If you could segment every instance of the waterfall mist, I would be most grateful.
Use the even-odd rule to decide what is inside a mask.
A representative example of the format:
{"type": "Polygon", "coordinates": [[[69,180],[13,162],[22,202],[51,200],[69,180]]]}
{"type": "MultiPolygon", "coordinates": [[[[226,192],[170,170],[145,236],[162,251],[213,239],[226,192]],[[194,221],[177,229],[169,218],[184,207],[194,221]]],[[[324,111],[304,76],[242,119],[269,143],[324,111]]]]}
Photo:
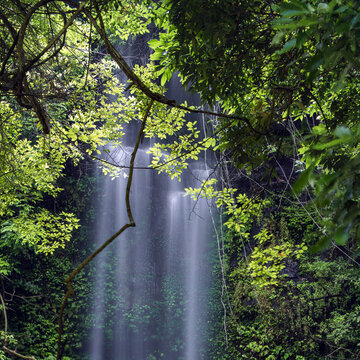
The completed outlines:
{"type": "MultiPolygon", "coordinates": [[[[128,229],[94,262],[94,275],[93,322],[87,352],[91,360],[137,360],[146,359],[189,360],[206,359],[206,348],[208,285],[211,278],[210,245],[213,238],[210,225],[208,208],[205,200],[200,199],[196,203],[185,195],[183,188],[189,186],[200,186],[200,181],[208,176],[208,170],[191,167],[183,173],[181,183],[151,169],[135,169],[131,193],[131,203],[136,227],[128,229]]],[[[104,176],[102,194],[98,207],[97,222],[93,241],[98,245],[126,222],[125,196],[126,178],[121,175],[115,181],[104,176]]],[[[136,167],[145,167],[150,163],[150,158],[145,149],[140,149],[137,154],[136,167]]],[[[126,161],[126,153],[132,153],[130,147],[114,153],[113,157],[123,157],[122,161],[126,161]]]]}
{"type": "MultiPolygon", "coordinates": [[[[209,175],[203,160],[190,165],[183,173],[181,183],[146,167],[152,162],[147,150],[150,145],[145,139],[136,156],[135,167],[148,169],[135,169],[131,188],[130,201],[136,227],[128,229],[93,262],[93,289],[91,330],[86,352],[90,360],[194,360],[207,359],[208,290],[211,278],[212,260],[211,244],[213,237],[206,200],[200,199],[196,202],[185,195],[184,188],[201,186],[201,182],[209,175]]],[[[101,198],[96,206],[97,210],[93,244],[96,248],[128,221],[125,206],[126,170],[114,181],[102,174],[101,198]]],[[[128,165],[135,141],[138,127],[131,124],[125,127],[124,148],[111,149],[111,159],[120,164],[128,165]]],[[[199,96],[186,93],[181,87],[179,80],[175,79],[168,84],[167,96],[181,102],[186,101],[190,104],[199,104],[199,96]]],[[[124,46],[122,53],[141,62],[142,50],[137,54],[134,46],[124,46]]],[[[197,120],[192,115],[188,115],[188,120],[197,120]]]]}

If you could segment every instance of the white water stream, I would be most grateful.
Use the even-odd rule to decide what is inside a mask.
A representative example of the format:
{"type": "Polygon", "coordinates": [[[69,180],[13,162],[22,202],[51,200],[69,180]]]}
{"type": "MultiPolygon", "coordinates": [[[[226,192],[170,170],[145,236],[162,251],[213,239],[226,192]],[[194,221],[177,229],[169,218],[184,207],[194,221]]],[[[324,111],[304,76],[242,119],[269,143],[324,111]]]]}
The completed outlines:
{"type": "MultiPolygon", "coordinates": [[[[207,177],[207,171],[201,170],[184,171],[181,184],[151,170],[135,170],[131,192],[131,204],[136,226],[125,231],[95,262],[93,313],[94,319],[88,349],[89,359],[94,360],[195,360],[206,359],[206,346],[208,287],[211,273],[209,255],[211,242],[213,238],[210,227],[209,214],[205,201],[201,200],[196,203],[184,195],[183,186],[199,186],[199,180],[207,177]]],[[[125,188],[127,179],[121,176],[117,179],[113,180],[104,177],[101,201],[98,205],[97,224],[94,232],[95,242],[98,245],[128,221],[125,208],[125,188]]],[[[137,153],[136,166],[147,166],[150,160],[146,151],[141,149],[137,153]]]]}

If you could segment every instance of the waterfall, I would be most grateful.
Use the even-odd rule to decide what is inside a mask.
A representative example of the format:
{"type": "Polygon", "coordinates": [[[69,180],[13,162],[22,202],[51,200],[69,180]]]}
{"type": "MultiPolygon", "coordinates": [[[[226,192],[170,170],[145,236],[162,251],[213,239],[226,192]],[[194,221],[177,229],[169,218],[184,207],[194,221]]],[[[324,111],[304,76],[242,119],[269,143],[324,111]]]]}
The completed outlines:
{"type": "MultiPolygon", "coordinates": [[[[207,170],[191,168],[184,172],[180,183],[150,169],[135,169],[131,193],[131,204],[136,226],[125,231],[93,264],[93,281],[94,287],[92,325],[87,352],[91,360],[195,360],[206,359],[206,346],[208,287],[211,272],[210,265],[210,244],[213,238],[211,230],[207,205],[203,199],[196,203],[188,197],[184,197],[184,186],[200,186],[200,180],[207,177],[207,170]]],[[[125,205],[125,188],[127,179],[121,176],[114,180],[104,177],[94,236],[94,242],[98,247],[101,242],[122,226],[127,220],[125,205]]],[[[135,167],[146,167],[151,160],[145,149],[139,149],[135,167]]],[[[133,150],[124,148],[124,152],[118,151],[117,157],[133,150]]]]}

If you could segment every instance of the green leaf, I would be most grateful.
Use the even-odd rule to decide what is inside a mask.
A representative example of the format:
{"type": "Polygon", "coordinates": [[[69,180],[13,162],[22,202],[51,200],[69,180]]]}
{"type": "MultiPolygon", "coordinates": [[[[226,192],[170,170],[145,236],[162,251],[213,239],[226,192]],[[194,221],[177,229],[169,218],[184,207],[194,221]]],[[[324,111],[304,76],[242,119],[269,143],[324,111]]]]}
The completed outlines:
{"type": "Polygon", "coordinates": [[[355,26],[359,19],[359,15],[357,14],[358,15],[354,16],[350,23],[350,30],[352,30],[354,26],[355,26]]]}
{"type": "Polygon", "coordinates": [[[280,32],[277,32],[273,39],[271,44],[274,45],[278,45],[281,41],[283,38],[285,34],[283,31],[278,31],[280,32]]]}
{"type": "Polygon", "coordinates": [[[339,126],[335,129],[334,133],[338,138],[342,139],[346,139],[351,138],[352,134],[349,128],[344,126],[339,126]]]}
{"type": "Polygon", "coordinates": [[[326,126],[325,128],[324,124],[320,124],[318,125],[313,127],[312,131],[314,135],[326,135],[327,131],[326,126]]]}
{"type": "Polygon", "coordinates": [[[278,55],[279,53],[279,55],[289,51],[296,45],[296,41],[297,41],[295,37],[294,39],[292,39],[285,43],[282,49],[276,52],[278,55]]]}
{"type": "Polygon", "coordinates": [[[294,184],[292,188],[293,192],[298,195],[305,187],[309,181],[312,175],[316,165],[313,162],[308,168],[304,170],[294,184]]]}
{"type": "Polygon", "coordinates": [[[293,0],[291,0],[291,1],[287,3],[283,3],[280,8],[279,13],[281,14],[286,11],[293,10],[306,11],[307,9],[306,5],[304,3],[293,0]]]}
{"type": "Polygon", "coordinates": [[[344,139],[335,139],[326,143],[316,144],[312,146],[312,149],[317,150],[322,150],[337,146],[344,143],[344,139]]]}
{"type": "Polygon", "coordinates": [[[303,15],[308,13],[307,9],[290,9],[279,12],[281,13],[279,14],[284,17],[290,17],[294,16],[303,15]]]}
{"type": "Polygon", "coordinates": [[[157,60],[161,60],[163,58],[163,54],[162,50],[157,49],[152,55],[151,53],[151,60],[155,61],[157,60]]]}
{"type": "Polygon", "coordinates": [[[305,32],[303,32],[299,34],[296,39],[296,47],[301,48],[306,41],[309,37],[307,33],[305,32]]]}
{"type": "Polygon", "coordinates": [[[316,254],[325,250],[330,246],[331,242],[331,238],[325,235],[323,235],[316,244],[311,247],[310,246],[309,252],[313,254],[316,254]]]}
{"type": "Polygon", "coordinates": [[[167,80],[167,77],[165,72],[164,72],[161,77],[161,86],[164,86],[167,80]]]}
{"type": "Polygon", "coordinates": [[[317,7],[318,14],[319,13],[325,13],[329,12],[329,5],[326,3],[319,3],[317,7]]]}
{"type": "Polygon", "coordinates": [[[314,56],[310,58],[310,59],[306,65],[305,68],[310,71],[316,70],[318,67],[324,63],[324,57],[322,53],[319,53],[314,56]]]}
{"type": "Polygon", "coordinates": [[[335,242],[339,245],[344,245],[346,242],[348,238],[348,228],[349,227],[341,226],[340,227],[339,226],[334,234],[334,238],[335,242]]]}
{"type": "Polygon", "coordinates": [[[342,5],[342,6],[338,8],[338,9],[333,12],[337,13],[342,13],[348,10],[348,6],[344,5],[342,5]]]}
{"type": "Polygon", "coordinates": [[[153,40],[149,40],[148,43],[150,47],[150,48],[155,49],[162,43],[160,40],[156,39],[151,39],[153,40]]]}

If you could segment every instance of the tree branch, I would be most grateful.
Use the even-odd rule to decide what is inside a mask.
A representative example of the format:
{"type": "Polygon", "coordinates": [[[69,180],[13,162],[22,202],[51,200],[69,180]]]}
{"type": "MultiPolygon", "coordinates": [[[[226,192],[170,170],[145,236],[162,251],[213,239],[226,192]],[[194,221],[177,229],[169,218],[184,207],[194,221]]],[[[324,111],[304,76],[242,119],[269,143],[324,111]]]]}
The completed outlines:
{"type": "MultiPolygon", "coordinates": [[[[26,64],[25,69],[25,71],[28,71],[31,67],[35,65],[38,60],[44,55],[45,55],[47,51],[51,49],[54,45],[60,38],[63,34],[65,38],[67,29],[70,27],[76,18],[83,9],[88,2],[90,0],[85,0],[77,9],[73,14],[69,20],[64,24],[64,26],[59,32],[48,44],[43,50],[30,61],[26,64]]],[[[43,61],[42,60],[41,64],[47,61],[54,56],[59,52],[61,48],[60,48],[43,61]]],[[[65,42],[64,40],[63,43],[65,42]]]]}
{"type": "Polygon", "coordinates": [[[18,357],[24,359],[32,360],[36,360],[35,357],[31,356],[25,356],[16,352],[16,351],[10,349],[6,347],[7,341],[7,329],[8,323],[6,309],[5,303],[2,295],[0,293],[0,301],[3,309],[4,325],[4,336],[3,341],[2,350],[10,354],[18,357]]]}
{"type": "MultiPolygon", "coordinates": [[[[239,120],[245,122],[250,129],[257,134],[264,135],[266,134],[254,128],[248,118],[221,113],[197,109],[193,109],[176,103],[176,101],[167,98],[163,95],[155,92],[148,88],[129,66],[124,59],[111,43],[107,37],[105,29],[100,10],[97,8],[98,17],[100,21],[100,26],[89,10],[85,9],[83,11],[99,34],[103,40],[109,54],[125,74],[146,96],[153,100],[175,108],[188,111],[192,113],[196,113],[216,116],[218,117],[235,120],[239,120]]],[[[69,2],[72,6],[78,6],[73,0],[64,0],[69,2]]]]}
{"type": "Polygon", "coordinates": [[[133,151],[131,156],[129,176],[127,182],[125,199],[128,218],[129,222],[124,225],[114,234],[107,240],[95,251],[87,258],[67,277],[65,281],[67,286],[67,290],[62,303],[59,313],[59,325],[58,334],[57,355],[56,360],[60,360],[62,357],[62,343],[63,323],[63,319],[64,311],[68,301],[69,297],[74,295],[74,293],[71,282],[78,273],[101,252],[110,244],[122,233],[129,227],[135,227],[135,223],[133,217],[131,209],[130,200],[130,192],[132,181],[133,175],[133,171],[135,159],[140,142],[150,110],[154,102],[151,100],[145,112],[143,121],[137,137],[136,143],[133,151]]]}

